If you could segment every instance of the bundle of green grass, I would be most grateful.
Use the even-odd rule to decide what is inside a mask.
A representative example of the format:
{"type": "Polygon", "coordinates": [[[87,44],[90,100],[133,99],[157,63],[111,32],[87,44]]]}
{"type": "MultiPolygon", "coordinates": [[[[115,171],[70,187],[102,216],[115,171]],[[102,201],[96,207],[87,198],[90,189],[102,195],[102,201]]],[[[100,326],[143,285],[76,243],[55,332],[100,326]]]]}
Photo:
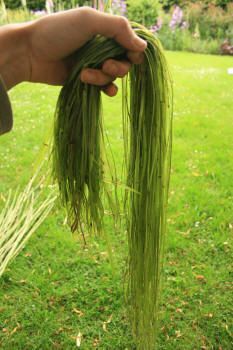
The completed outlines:
{"type": "MultiPolygon", "coordinates": [[[[172,93],[170,76],[162,48],[158,40],[146,29],[138,25],[133,24],[133,28],[140,37],[147,41],[144,63],[132,67],[122,93],[123,97],[122,105],[124,144],[124,162],[127,168],[126,179],[122,180],[125,184],[125,214],[126,230],[128,237],[128,258],[126,295],[132,329],[137,349],[150,350],[155,348],[157,329],[159,290],[166,221],[166,211],[170,169],[171,144],[172,93]]],[[[68,211],[69,222],[73,231],[78,230],[83,231],[83,227],[97,231],[101,230],[103,225],[105,189],[105,176],[104,129],[101,108],[101,92],[99,87],[84,84],[80,79],[80,72],[84,67],[99,68],[104,61],[110,58],[119,58],[125,56],[125,49],[114,41],[100,36],[96,36],[77,52],[77,63],[71,75],[62,89],[58,100],[56,112],[53,151],[53,168],[55,177],[59,185],[61,198],[68,211]]],[[[115,202],[114,196],[109,202],[115,202]]],[[[111,197],[108,191],[107,197],[111,197]]]]}

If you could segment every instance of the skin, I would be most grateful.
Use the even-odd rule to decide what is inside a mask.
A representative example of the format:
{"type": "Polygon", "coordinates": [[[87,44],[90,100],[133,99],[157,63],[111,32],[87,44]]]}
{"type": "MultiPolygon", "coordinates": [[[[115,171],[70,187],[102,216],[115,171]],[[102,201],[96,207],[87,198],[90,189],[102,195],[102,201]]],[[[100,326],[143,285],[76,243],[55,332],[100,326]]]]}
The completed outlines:
{"type": "Polygon", "coordinates": [[[76,9],[57,13],[43,17],[37,20],[28,23],[13,25],[7,25],[0,28],[0,45],[1,49],[0,66],[0,73],[8,90],[20,82],[26,81],[44,83],[54,85],[63,85],[73,65],[72,58],[72,53],[76,51],[95,35],[100,34],[106,37],[113,38],[120,44],[126,48],[128,60],[122,61],[118,61],[111,59],[104,61],[101,70],[85,69],[81,72],[81,81],[91,84],[102,86],[102,90],[109,96],[115,96],[117,92],[117,88],[113,81],[117,78],[126,76],[132,64],[140,64],[143,60],[143,53],[146,47],[146,42],[139,38],[131,28],[128,21],[123,17],[106,14],[88,7],[84,7],[76,9]]]}

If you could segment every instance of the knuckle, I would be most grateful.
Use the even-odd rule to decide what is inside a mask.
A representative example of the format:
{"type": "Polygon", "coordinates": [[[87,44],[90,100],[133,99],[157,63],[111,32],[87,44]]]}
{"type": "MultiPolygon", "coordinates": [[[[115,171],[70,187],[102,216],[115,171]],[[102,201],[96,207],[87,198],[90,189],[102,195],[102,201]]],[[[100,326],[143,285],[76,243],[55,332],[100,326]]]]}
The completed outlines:
{"type": "Polygon", "coordinates": [[[81,16],[82,20],[83,21],[89,25],[89,30],[93,30],[93,24],[92,26],[93,20],[93,16],[97,15],[95,13],[96,10],[92,8],[85,6],[78,8],[73,11],[77,11],[81,16]]]}
{"type": "Polygon", "coordinates": [[[98,75],[98,80],[97,78],[99,85],[104,85],[108,84],[111,80],[111,78],[107,75],[101,72],[99,72],[98,75]]]}
{"type": "Polygon", "coordinates": [[[85,70],[82,70],[80,74],[80,78],[83,83],[85,80],[85,70]]]}
{"type": "Polygon", "coordinates": [[[124,68],[123,67],[119,73],[119,77],[123,77],[127,75],[129,71],[129,68],[125,67],[124,68]]]}
{"type": "Polygon", "coordinates": [[[79,13],[80,12],[82,12],[83,15],[88,15],[93,13],[94,11],[94,9],[90,7],[86,6],[82,6],[84,7],[78,8],[79,13]]]}
{"type": "Polygon", "coordinates": [[[122,78],[128,73],[124,72],[120,72],[118,75],[119,78],[122,78]]]}
{"type": "Polygon", "coordinates": [[[118,25],[120,29],[124,31],[129,29],[129,24],[128,20],[124,17],[120,16],[118,16],[118,25]]]}
{"type": "Polygon", "coordinates": [[[115,61],[112,59],[107,59],[104,64],[104,68],[108,69],[111,68],[111,67],[114,63],[115,61]]]}

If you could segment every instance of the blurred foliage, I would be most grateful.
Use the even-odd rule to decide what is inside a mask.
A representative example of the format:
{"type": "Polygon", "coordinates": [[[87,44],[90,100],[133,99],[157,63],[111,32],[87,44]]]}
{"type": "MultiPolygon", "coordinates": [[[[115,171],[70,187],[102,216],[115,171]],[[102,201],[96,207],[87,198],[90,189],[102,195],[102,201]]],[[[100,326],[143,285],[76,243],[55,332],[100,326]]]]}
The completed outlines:
{"type": "Polygon", "coordinates": [[[158,37],[162,42],[164,47],[169,50],[181,50],[204,53],[215,54],[221,54],[221,46],[225,40],[231,45],[233,45],[233,3],[228,3],[225,9],[224,9],[212,3],[206,6],[205,0],[201,2],[191,2],[183,8],[183,17],[181,23],[176,24],[173,28],[171,25],[174,14],[175,6],[172,7],[169,12],[162,12],[162,27],[157,32],[158,37]]]}
{"type": "Polygon", "coordinates": [[[233,14],[233,3],[227,5],[227,12],[221,8],[214,5],[209,5],[207,9],[205,8],[203,3],[192,4],[186,8],[186,14],[187,20],[189,24],[189,30],[191,33],[195,33],[195,28],[198,26],[200,34],[200,38],[205,40],[209,38],[216,39],[227,39],[231,40],[233,35],[233,20],[232,22],[233,14]]]}
{"type": "Polygon", "coordinates": [[[4,0],[6,8],[10,9],[14,9],[18,8],[22,6],[21,0],[4,0]]]}
{"type": "Polygon", "coordinates": [[[201,4],[206,7],[207,7],[210,5],[221,6],[219,7],[226,8],[227,6],[227,5],[232,3],[232,0],[202,0],[204,1],[196,0],[159,0],[160,4],[161,4],[163,9],[167,11],[168,10],[170,10],[172,6],[177,5],[181,6],[182,7],[190,6],[192,4],[201,4]]]}
{"type": "Polygon", "coordinates": [[[159,1],[153,0],[127,0],[127,14],[129,19],[136,22],[140,23],[148,27],[152,26],[156,21],[158,17],[159,12],[161,5],[160,7],[159,1]]]}
{"type": "MultiPolygon", "coordinates": [[[[220,53],[220,48],[224,41],[228,41],[229,45],[233,45],[233,2],[226,0],[205,0],[201,1],[173,0],[125,0],[127,7],[127,17],[131,20],[141,23],[157,33],[165,48],[172,50],[184,50],[207,53],[220,53]],[[180,22],[173,18],[176,5],[180,6],[182,14],[180,22]],[[172,26],[172,20],[177,22],[172,26]]],[[[20,22],[32,19],[38,15],[38,13],[32,14],[31,11],[45,10],[45,0],[27,0],[27,7],[30,11],[22,8],[22,0],[4,0],[8,10],[7,13],[3,13],[0,19],[1,24],[12,22],[20,22]]],[[[54,0],[54,10],[56,11],[84,5],[93,5],[93,1],[89,0],[54,0]]],[[[122,0],[118,3],[122,5],[122,0]]]]}
{"type": "MultiPolygon", "coordinates": [[[[27,0],[27,8],[30,10],[41,10],[45,8],[45,0],[27,0]]],[[[5,4],[7,9],[16,9],[22,7],[22,1],[20,0],[4,0],[5,4]]]]}
{"type": "Polygon", "coordinates": [[[166,50],[179,51],[186,51],[199,53],[214,54],[220,54],[220,44],[218,40],[210,39],[204,40],[197,36],[193,36],[188,30],[177,29],[175,32],[171,32],[168,28],[163,27],[163,29],[159,32],[158,36],[163,45],[166,50]]]}
{"type": "MultiPolygon", "coordinates": [[[[65,9],[69,9],[77,6],[77,5],[81,6],[86,5],[90,5],[92,1],[82,0],[53,0],[55,9],[61,9],[59,8],[65,9]]],[[[28,0],[26,1],[27,5],[27,8],[32,11],[41,10],[45,9],[45,6],[46,0],[28,0]]],[[[6,0],[4,1],[7,9],[16,9],[22,7],[22,1],[20,0],[6,0]]]]}
{"type": "Polygon", "coordinates": [[[85,5],[90,6],[92,5],[92,1],[82,0],[54,0],[55,9],[69,9],[74,8],[78,6],[83,6],[85,5]]]}

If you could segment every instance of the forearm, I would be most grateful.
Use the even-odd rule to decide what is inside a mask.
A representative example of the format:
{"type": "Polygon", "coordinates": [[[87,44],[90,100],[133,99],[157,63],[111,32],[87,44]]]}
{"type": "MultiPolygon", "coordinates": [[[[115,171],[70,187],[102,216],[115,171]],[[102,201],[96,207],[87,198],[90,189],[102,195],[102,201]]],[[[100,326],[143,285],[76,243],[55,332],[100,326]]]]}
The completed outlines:
{"type": "Polygon", "coordinates": [[[13,25],[7,25],[0,27],[0,48],[1,52],[0,59],[0,74],[8,90],[19,83],[23,81],[29,80],[30,76],[30,64],[28,55],[27,32],[28,24],[17,24],[13,25]]]}

